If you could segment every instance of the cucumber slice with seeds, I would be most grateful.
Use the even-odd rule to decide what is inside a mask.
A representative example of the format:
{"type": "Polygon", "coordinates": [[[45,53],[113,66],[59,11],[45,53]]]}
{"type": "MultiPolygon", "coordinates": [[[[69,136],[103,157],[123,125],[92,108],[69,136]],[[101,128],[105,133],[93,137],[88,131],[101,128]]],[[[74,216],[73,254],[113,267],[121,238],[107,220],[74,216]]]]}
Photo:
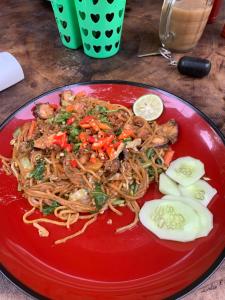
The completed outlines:
{"type": "Polygon", "coordinates": [[[167,195],[162,198],[163,200],[172,201],[180,201],[187,204],[188,205],[193,208],[198,215],[200,220],[200,229],[197,235],[197,238],[206,236],[209,234],[213,227],[213,215],[209,210],[209,209],[201,204],[195,200],[185,197],[179,196],[175,196],[167,195]]]}
{"type": "Polygon", "coordinates": [[[181,201],[161,200],[157,199],[146,202],[142,207],[140,211],[139,216],[141,223],[148,229],[161,239],[171,240],[176,241],[184,242],[191,241],[197,238],[198,234],[201,229],[200,219],[197,213],[192,207],[181,201]]]}
{"type": "Polygon", "coordinates": [[[164,194],[169,195],[179,196],[181,194],[179,189],[178,188],[178,184],[175,182],[164,173],[161,173],[159,177],[159,191],[164,194]]]}
{"type": "Polygon", "coordinates": [[[175,181],[184,186],[187,186],[192,184],[202,177],[205,173],[204,164],[199,160],[189,156],[185,156],[187,157],[182,157],[177,159],[172,162],[166,172],[167,175],[175,181]]]}
{"type": "Polygon", "coordinates": [[[202,205],[207,206],[210,202],[217,192],[218,191],[205,181],[200,179],[191,185],[185,187],[181,185],[179,185],[179,189],[182,195],[192,198],[196,200],[202,204],[202,205]]]}

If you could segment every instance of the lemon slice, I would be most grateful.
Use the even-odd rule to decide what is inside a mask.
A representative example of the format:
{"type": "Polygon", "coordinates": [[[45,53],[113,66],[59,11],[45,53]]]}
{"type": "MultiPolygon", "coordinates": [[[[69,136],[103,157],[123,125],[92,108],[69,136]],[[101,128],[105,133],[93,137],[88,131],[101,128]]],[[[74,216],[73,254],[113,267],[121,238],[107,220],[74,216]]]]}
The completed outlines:
{"type": "Polygon", "coordinates": [[[133,111],[136,116],[138,116],[142,117],[148,121],[151,121],[156,119],[162,114],[163,110],[163,102],[159,96],[152,94],[147,94],[142,96],[136,100],[133,106],[133,111]]]}

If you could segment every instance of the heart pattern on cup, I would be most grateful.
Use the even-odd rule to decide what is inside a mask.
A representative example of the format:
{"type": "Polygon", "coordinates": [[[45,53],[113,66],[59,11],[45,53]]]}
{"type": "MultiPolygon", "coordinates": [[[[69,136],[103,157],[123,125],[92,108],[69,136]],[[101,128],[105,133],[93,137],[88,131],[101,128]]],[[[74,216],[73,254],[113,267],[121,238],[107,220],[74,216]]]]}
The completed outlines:
{"type": "Polygon", "coordinates": [[[67,26],[67,22],[65,21],[60,21],[63,28],[66,29],[67,26]]]}
{"type": "Polygon", "coordinates": [[[71,36],[64,35],[64,38],[67,43],[69,43],[71,38],[69,37],[71,36]]]}
{"type": "Polygon", "coordinates": [[[79,11],[79,14],[82,20],[85,20],[86,16],[85,12],[79,11]]]}
{"type": "Polygon", "coordinates": [[[93,46],[94,49],[96,53],[99,53],[101,49],[101,46],[93,46]]]}
{"type": "Polygon", "coordinates": [[[91,18],[94,23],[97,23],[99,21],[100,17],[100,15],[98,14],[91,14],[91,18]]]}
{"type": "Polygon", "coordinates": [[[119,11],[119,17],[122,17],[123,13],[123,9],[119,11]]]}
{"type": "Polygon", "coordinates": [[[93,29],[92,33],[93,37],[97,39],[100,37],[101,33],[100,31],[94,31],[93,29]]]}
{"type": "Polygon", "coordinates": [[[121,26],[117,27],[117,33],[119,34],[121,30],[121,26]]]}
{"type": "Polygon", "coordinates": [[[82,28],[82,31],[85,36],[89,35],[88,34],[88,30],[84,28],[82,28]]]}
{"type": "Polygon", "coordinates": [[[63,11],[63,5],[58,5],[58,9],[61,14],[63,11]]]}
{"type": "Polygon", "coordinates": [[[114,17],[114,13],[107,13],[106,16],[107,21],[111,22],[112,21],[114,17]]]}
{"type": "Polygon", "coordinates": [[[112,49],[112,45],[106,45],[105,48],[106,51],[110,51],[112,49]]]}
{"type": "Polygon", "coordinates": [[[111,4],[115,1],[113,0],[107,0],[108,3],[111,4]]]}
{"type": "Polygon", "coordinates": [[[90,44],[84,43],[85,48],[89,51],[91,47],[90,44]]]}
{"type": "Polygon", "coordinates": [[[93,0],[93,4],[96,5],[97,4],[99,0],[93,0]]]}
{"type": "Polygon", "coordinates": [[[106,29],[105,34],[109,39],[112,35],[113,33],[113,30],[107,30],[106,29]]]}

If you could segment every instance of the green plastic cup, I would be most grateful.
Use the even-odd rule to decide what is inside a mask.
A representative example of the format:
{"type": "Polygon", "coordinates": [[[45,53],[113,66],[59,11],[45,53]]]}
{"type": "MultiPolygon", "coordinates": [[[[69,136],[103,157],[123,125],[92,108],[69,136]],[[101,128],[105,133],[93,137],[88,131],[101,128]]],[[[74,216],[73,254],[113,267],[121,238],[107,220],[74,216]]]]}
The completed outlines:
{"type": "Polygon", "coordinates": [[[59,32],[61,40],[64,46],[65,46],[71,49],[75,49],[79,48],[82,44],[82,41],[78,22],[77,15],[75,7],[74,0],[51,0],[51,2],[55,18],[59,32]]]}
{"type": "Polygon", "coordinates": [[[126,0],[74,0],[76,8],[79,25],[85,54],[91,57],[98,58],[105,58],[110,57],[114,55],[119,51],[124,15],[126,0]]]}

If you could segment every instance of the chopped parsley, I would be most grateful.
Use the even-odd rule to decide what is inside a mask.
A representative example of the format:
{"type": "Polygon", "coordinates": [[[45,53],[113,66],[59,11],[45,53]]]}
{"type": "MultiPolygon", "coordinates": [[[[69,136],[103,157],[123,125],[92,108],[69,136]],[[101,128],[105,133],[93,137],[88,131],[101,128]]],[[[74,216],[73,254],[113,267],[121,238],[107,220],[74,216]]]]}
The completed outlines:
{"type": "Polygon", "coordinates": [[[57,114],[54,121],[55,121],[55,123],[63,124],[71,117],[71,113],[70,112],[62,111],[61,112],[57,114]]]}
{"type": "Polygon", "coordinates": [[[45,169],[45,164],[44,160],[40,160],[42,159],[38,160],[36,165],[32,172],[30,173],[30,177],[35,179],[38,180],[42,180],[43,178],[44,173],[45,169]]]}
{"type": "Polygon", "coordinates": [[[100,210],[104,205],[105,204],[108,197],[108,195],[103,192],[102,189],[101,184],[97,183],[95,184],[95,188],[92,192],[92,195],[94,199],[95,203],[97,209],[100,210]]]}
{"type": "Polygon", "coordinates": [[[154,149],[153,148],[149,148],[148,150],[147,148],[146,155],[149,160],[150,159],[156,154],[154,149]]]}
{"type": "Polygon", "coordinates": [[[48,215],[54,213],[55,208],[59,207],[60,205],[57,201],[53,201],[49,207],[49,205],[45,205],[42,210],[42,211],[44,215],[48,215]]]}
{"type": "Polygon", "coordinates": [[[122,133],[122,129],[120,127],[116,132],[115,130],[115,135],[118,136],[122,133]]]}

